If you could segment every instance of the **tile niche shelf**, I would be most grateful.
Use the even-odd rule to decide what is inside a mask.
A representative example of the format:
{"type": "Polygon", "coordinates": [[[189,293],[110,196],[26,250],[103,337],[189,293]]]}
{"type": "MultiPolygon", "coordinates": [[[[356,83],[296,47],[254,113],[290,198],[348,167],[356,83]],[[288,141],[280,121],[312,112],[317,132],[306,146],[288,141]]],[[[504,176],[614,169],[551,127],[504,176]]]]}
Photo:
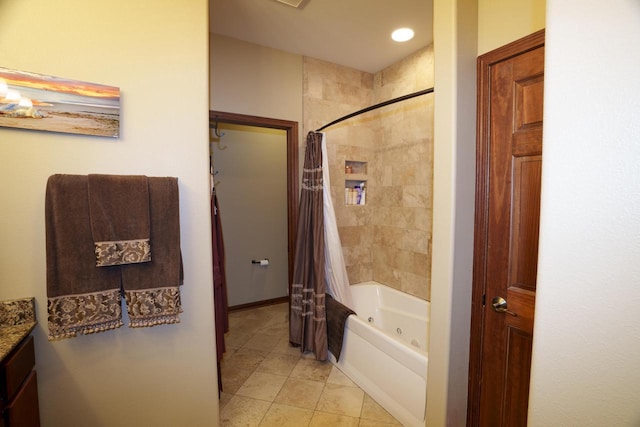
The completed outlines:
{"type": "Polygon", "coordinates": [[[361,206],[366,204],[367,178],[367,162],[359,161],[345,160],[345,205],[359,205],[361,206]]]}

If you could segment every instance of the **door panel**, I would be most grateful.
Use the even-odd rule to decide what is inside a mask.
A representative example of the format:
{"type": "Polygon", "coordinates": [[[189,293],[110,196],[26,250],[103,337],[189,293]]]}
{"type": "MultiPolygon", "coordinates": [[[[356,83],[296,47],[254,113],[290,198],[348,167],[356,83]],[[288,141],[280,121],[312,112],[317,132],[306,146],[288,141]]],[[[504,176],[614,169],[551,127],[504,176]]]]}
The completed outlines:
{"type": "Polygon", "coordinates": [[[536,286],[542,152],[542,131],[544,75],[544,31],[479,57],[478,145],[474,266],[474,295],[473,299],[468,424],[484,426],[526,426],[536,286]]]}
{"type": "Polygon", "coordinates": [[[512,231],[511,242],[512,247],[510,264],[511,268],[510,286],[515,286],[535,291],[535,284],[537,272],[537,263],[539,220],[535,213],[540,211],[540,188],[542,155],[515,157],[513,166],[514,176],[513,180],[512,209],[513,213],[511,231],[512,231]]]}

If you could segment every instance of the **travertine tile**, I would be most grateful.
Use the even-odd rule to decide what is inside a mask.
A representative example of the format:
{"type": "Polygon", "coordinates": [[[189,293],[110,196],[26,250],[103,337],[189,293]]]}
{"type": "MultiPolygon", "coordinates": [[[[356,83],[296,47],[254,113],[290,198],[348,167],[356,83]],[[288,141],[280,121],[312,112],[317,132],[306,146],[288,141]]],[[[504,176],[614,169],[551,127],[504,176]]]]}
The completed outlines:
{"type": "Polygon", "coordinates": [[[325,382],[329,376],[333,365],[329,362],[321,362],[314,359],[306,358],[301,358],[295,367],[290,376],[294,378],[305,379],[316,381],[325,382]]]}
{"type": "Polygon", "coordinates": [[[247,369],[229,368],[231,369],[222,368],[221,371],[222,372],[221,376],[222,388],[224,392],[228,393],[235,394],[249,377],[253,373],[253,369],[247,369]]]}
{"type": "Polygon", "coordinates": [[[355,417],[360,417],[364,393],[360,388],[327,383],[321,395],[318,403],[316,409],[320,411],[355,417]]]}
{"type": "Polygon", "coordinates": [[[327,383],[347,386],[354,387],[358,386],[350,380],[343,372],[334,365],[328,378],[327,383]]]}
{"type": "Polygon", "coordinates": [[[290,374],[296,365],[299,359],[299,355],[290,355],[271,352],[257,367],[255,371],[269,373],[286,376],[290,374]]]}
{"type": "Polygon", "coordinates": [[[221,362],[221,369],[226,370],[249,370],[253,371],[265,358],[268,353],[263,351],[246,348],[241,348],[233,352],[229,352],[225,353],[222,361],[221,362]]]}
{"type": "Polygon", "coordinates": [[[360,419],[343,415],[342,415],[317,411],[316,410],[310,423],[308,427],[334,427],[338,426],[343,427],[358,427],[360,419]]]}
{"type": "Polygon", "coordinates": [[[272,340],[274,336],[278,338],[285,336],[288,332],[288,324],[281,321],[269,321],[261,327],[255,330],[258,334],[270,336],[272,340]]]}
{"type": "Polygon", "coordinates": [[[389,423],[381,421],[364,419],[360,419],[359,427],[393,427],[402,424],[393,423],[389,423]]]}
{"type": "Polygon", "coordinates": [[[301,355],[300,348],[292,346],[289,341],[288,334],[287,336],[278,340],[276,345],[270,353],[277,353],[286,354],[299,357],[301,355]]]}
{"type": "Polygon", "coordinates": [[[271,402],[275,399],[280,390],[287,379],[286,376],[272,374],[261,372],[253,372],[236,393],[236,395],[254,398],[271,402]]]}
{"type": "Polygon", "coordinates": [[[310,422],[314,412],[313,410],[273,403],[265,415],[259,427],[295,427],[306,426],[310,422]]]}
{"type": "Polygon", "coordinates": [[[227,349],[238,349],[242,347],[252,335],[248,333],[242,334],[235,331],[225,334],[225,345],[227,349]]]}
{"type": "Polygon", "coordinates": [[[242,348],[249,349],[260,350],[270,352],[273,350],[278,343],[279,339],[271,335],[256,334],[251,337],[243,346],[242,348]]]}
{"type": "Polygon", "coordinates": [[[239,396],[234,396],[220,412],[220,421],[221,427],[233,427],[237,426],[248,427],[257,427],[266,413],[270,406],[270,402],[239,396]]]}
{"type": "Polygon", "coordinates": [[[388,423],[394,425],[401,425],[398,421],[373,399],[369,395],[365,394],[363,402],[361,416],[360,414],[361,419],[374,420],[380,422],[388,423]]]}
{"type": "Polygon", "coordinates": [[[274,400],[273,402],[302,408],[315,409],[315,408],[326,383],[316,381],[293,378],[288,378],[287,380],[274,400]]]}
{"type": "Polygon", "coordinates": [[[234,395],[230,393],[225,392],[221,392],[220,394],[219,403],[219,407],[221,411],[226,405],[226,404],[230,402],[234,395]]]}

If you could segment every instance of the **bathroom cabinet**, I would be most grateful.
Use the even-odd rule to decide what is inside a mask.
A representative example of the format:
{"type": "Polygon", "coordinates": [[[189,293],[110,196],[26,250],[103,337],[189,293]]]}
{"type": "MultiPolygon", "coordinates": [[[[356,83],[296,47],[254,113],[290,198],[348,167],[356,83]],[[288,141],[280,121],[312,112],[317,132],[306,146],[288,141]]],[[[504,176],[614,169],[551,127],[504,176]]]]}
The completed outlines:
{"type": "Polygon", "coordinates": [[[0,364],[0,427],[40,427],[36,371],[35,367],[34,338],[30,335],[25,338],[4,358],[0,364]]]}

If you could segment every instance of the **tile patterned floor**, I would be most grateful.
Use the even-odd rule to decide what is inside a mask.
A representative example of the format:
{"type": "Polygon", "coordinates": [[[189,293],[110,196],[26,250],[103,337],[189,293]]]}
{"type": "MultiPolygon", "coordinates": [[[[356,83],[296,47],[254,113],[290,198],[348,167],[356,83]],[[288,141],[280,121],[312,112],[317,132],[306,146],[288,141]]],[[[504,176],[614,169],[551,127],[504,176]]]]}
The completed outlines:
{"type": "Polygon", "coordinates": [[[286,303],[230,313],[230,332],[225,336],[227,351],[221,364],[223,390],[220,400],[220,426],[298,427],[347,426],[378,427],[402,425],[341,372],[329,362],[319,362],[311,355],[301,355],[298,349],[290,347],[288,339],[288,309],[286,303]]]}

